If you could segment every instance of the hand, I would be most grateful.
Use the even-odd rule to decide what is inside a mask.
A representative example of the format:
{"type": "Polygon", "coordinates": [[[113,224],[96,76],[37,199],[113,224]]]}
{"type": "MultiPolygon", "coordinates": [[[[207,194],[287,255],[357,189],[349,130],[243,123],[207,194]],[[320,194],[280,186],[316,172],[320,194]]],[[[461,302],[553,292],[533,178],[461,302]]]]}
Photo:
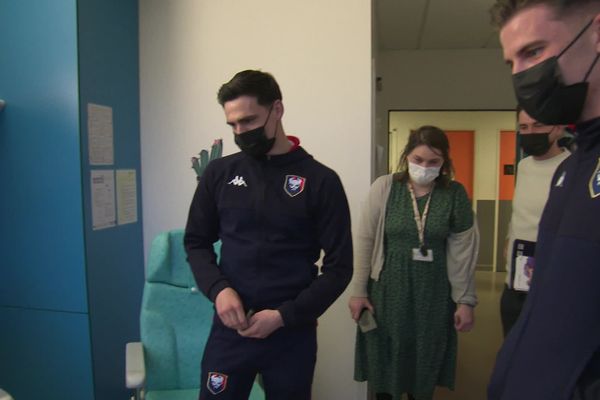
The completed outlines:
{"type": "Polygon", "coordinates": [[[454,315],[454,325],[456,330],[460,332],[468,332],[472,330],[474,323],[474,311],[472,306],[465,304],[458,304],[457,310],[454,315]]]}
{"type": "Polygon", "coordinates": [[[238,329],[238,333],[242,336],[252,338],[263,339],[267,337],[276,330],[284,326],[284,323],[280,312],[276,310],[267,309],[256,313],[249,319],[249,326],[245,329],[238,329]]]}
{"type": "Polygon", "coordinates": [[[223,324],[229,328],[238,330],[247,328],[248,324],[240,297],[234,289],[228,287],[220,291],[215,298],[215,305],[216,311],[223,324]]]}
{"type": "Polygon", "coordinates": [[[374,309],[368,298],[369,297],[351,297],[348,305],[350,309],[352,319],[356,321],[360,318],[360,315],[363,309],[368,308],[374,315],[374,309]]]}

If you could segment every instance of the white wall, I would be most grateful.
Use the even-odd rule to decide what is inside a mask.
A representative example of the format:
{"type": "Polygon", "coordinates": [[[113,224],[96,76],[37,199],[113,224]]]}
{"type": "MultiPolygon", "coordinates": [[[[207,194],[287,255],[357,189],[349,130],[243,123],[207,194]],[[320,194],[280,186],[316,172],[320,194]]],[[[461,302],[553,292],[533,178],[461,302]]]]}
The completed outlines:
{"type": "MultiPolygon", "coordinates": [[[[318,159],[338,172],[346,189],[354,220],[370,181],[371,149],[371,2],[363,0],[330,0],[326,1],[260,0],[249,1],[227,0],[140,0],[140,48],[141,128],[144,235],[146,254],[153,237],[160,231],[184,227],[195,184],[195,175],[190,166],[190,157],[210,145],[215,138],[224,137],[224,155],[235,151],[231,130],[225,125],[222,111],[216,100],[217,88],[241,69],[255,68],[273,73],[282,88],[285,111],[283,122],[287,133],[300,136],[304,147],[318,159]]],[[[346,294],[320,319],[318,360],[314,388],[314,399],[364,399],[364,385],[352,382],[355,327],[346,310],[346,294]]]]}
{"type": "MultiPolygon", "coordinates": [[[[377,93],[377,105],[376,116],[377,120],[376,139],[377,144],[385,146],[387,151],[388,119],[388,110],[512,110],[516,106],[509,71],[502,60],[501,49],[473,49],[471,50],[428,50],[406,51],[383,51],[379,53],[377,64],[377,76],[382,77],[383,90],[377,93]]],[[[379,166],[377,174],[386,173],[379,166]]]]}
{"type": "Polygon", "coordinates": [[[429,50],[407,51],[389,51],[379,52],[379,74],[383,79],[383,90],[380,97],[382,104],[388,109],[461,109],[465,110],[476,109],[513,109],[516,104],[513,93],[510,71],[503,61],[500,49],[477,49],[473,50],[429,50]]]}

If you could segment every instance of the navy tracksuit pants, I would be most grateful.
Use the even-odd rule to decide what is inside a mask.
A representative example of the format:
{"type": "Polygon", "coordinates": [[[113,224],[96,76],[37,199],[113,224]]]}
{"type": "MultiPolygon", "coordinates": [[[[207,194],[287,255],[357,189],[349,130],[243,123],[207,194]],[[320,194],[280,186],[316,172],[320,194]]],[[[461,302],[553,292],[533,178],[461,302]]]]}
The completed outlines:
{"type": "Polygon", "coordinates": [[[311,396],[311,389],[316,359],[317,344],[316,333],[316,325],[291,328],[280,328],[264,339],[244,338],[234,330],[224,326],[216,314],[204,352],[202,363],[200,400],[240,400],[248,398],[257,373],[261,373],[267,400],[309,400],[311,396]]]}

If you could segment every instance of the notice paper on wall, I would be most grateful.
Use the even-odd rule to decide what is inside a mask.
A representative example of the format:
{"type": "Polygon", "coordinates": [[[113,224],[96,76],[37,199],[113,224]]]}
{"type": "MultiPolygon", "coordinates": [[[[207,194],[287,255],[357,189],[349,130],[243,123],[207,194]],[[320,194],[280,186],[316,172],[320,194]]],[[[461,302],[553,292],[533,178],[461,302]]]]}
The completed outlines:
{"type": "Polygon", "coordinates": [[[87,108],[87,114],[89,161],[90,165],[112,165],[114,161],[113,126],[113,111],[111,107],[88,103],[87,108]]]}
{"type": "Polygon", "coordinates": [[[119,225],[137,222],[137,195],[136,174],[136,170],[116,170],[116,177],[117,203],[117,216],[119,225]]]}
{"type": "Polygon", "coordinates": [[[115,187],[114,170],[91,170],[91,192],[92,214],[92,230],[98,230],[116,226],[115,195],[115,187]]]}

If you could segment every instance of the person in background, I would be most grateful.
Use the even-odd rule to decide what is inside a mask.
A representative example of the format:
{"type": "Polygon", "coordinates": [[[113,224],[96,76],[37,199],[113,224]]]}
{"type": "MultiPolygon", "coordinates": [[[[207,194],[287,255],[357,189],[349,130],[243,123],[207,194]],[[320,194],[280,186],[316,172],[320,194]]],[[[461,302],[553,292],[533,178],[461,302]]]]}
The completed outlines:
{"type": "Polygon", "coordinates": [[[399,173],[380,177],[373,183],[363,209],[355,244],[355,269],[349,306],[352,318],[357,322],[370,314],[377,327],[364,333],[357,330],[355,365],[355,380],[368,381],[378,399],[401,399],[402,393],[408,393],[409,399],[431,400],[436,386],[454,387],[457,347],[457,331],[466,332],[472,329],[474,322],[474,308],[477,303],[474,281],[474,275],[478,249],[478,233],[471,205],[463,185],[453,180],[453,168],[449,153],[449,142],[444,132],[437,127],[423,126],[410,134],[407,144],[400,158],[399,173]]]}
{"type": "Polygon", "coordinates": [[[349,208],[343,187],[336,173],[317,161],[302,148],[298,138],[285,135],[282,124],[284,110],[280,88],[271,74],[248,69],[238,73],[219,89],[218,99],[224,110],[227,124],[232,128],[235,142],[242,151],[210,162],[200,180],[191,205],[184,240],[189,263],[198,286],[215,305],[216,312],[202,362],[200,399],[238,400],[247,398],[257,373],[261,374],[267,398],[275,400],[307,400],[311,398],[311,388],[317,352],[316,321],[345,289],[352,275],[352,243],[349,208]],[[219,239],[222,243],[219,264],[212,245],[219,239]],[[320,256],[324,252],[320,275],[316,264],[320,256]]]}
{"type": "Polygon", "coordinates": [[[549,196],[540,221],[535,251],[536,259],[531,287],[521,314],[500,349],[488,388],[488,400],[543,400],[600,399],[600,127],[600,0],[497,0],[492,10],[493,20],[499,29],[504,58],[513,75],[513,84],[519,105],[535,120],[548,125],[563,125],[576,123],[577,150],[558,167],[551,182],[549,196]]]}
{"type": "Polygon", "coordinates": [[[569,151],[560,147],[558,143],[564,132],[564,125],[554,125],[550,126],[535,120],[519,107],[517,107],[518,132],[519,142],[524,153],[528,156],[519,161],[512,205],[512,212],[506,246],[506,269],[507,273],[506,284],[500,302],[500,307],[503,332],[505,338],[517,319],[527,296],[527,291],[514,289],[513,284],[516,267],[516,258],[520,255],[533,257],[538,233],[538,226],[550,189],[550,182],[558,166],[570,155],[569,151]]]}

